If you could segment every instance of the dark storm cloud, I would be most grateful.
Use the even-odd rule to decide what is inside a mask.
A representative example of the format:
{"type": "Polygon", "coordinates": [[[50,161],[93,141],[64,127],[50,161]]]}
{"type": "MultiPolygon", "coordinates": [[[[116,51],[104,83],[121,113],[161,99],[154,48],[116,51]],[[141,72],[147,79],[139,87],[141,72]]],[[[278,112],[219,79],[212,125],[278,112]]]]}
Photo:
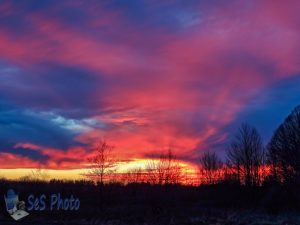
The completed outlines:
{"type": "Polygon", "coordinates": [[[35,151],[29,149],[15,148],[15,145],[19,143],[33,143],[42,146],[47,146],[64,150],[79,143],[73,140],[74,134],[68,130],[60,127],[51,120],[52,116],[34,113],[29,110],[15,106],[0,99],[0,152],[7,152],[28,157],[35,160],[45,160],[46,157],[35,151]]]}

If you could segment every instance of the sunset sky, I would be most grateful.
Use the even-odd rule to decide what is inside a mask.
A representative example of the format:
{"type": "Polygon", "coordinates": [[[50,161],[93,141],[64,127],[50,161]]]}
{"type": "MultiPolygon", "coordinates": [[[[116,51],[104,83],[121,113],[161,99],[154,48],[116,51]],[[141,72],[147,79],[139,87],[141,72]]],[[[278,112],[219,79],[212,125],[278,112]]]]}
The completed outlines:
{"type": "Polygon", "coordinates": [[[231,138],[241,123],[246,122],[256,127],[267,144],[274,130],[296,105],[300,104],[300,2],[275,0],[265,1],[197,1],[191,0],[173,1],[169,0],[87,1],[17,1],[0,1],[0,176],[12,176],[12,171],[29,171],[24,169],[39,168],[68,170],[84,168],[88,157],[101,139],[114,146],[115,157],[125,166],[142,164],[148,159],[156,158],[170,147],[182,162],[192,166],[205,150],[215,151],[223,158],[231,138]],[[22,170],[5,170],[18,168],[22,170]]]}

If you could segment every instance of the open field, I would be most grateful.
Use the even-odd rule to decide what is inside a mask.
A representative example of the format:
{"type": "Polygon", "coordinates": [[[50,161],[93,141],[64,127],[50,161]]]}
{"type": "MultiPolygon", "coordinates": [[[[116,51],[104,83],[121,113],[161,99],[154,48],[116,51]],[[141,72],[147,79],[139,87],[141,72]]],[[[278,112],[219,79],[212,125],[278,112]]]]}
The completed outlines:
{"type": "MultiPolygon", "coordinates": [[[[88,182],[64,182],[60,181],[44,182],[22,182],[1,180],[0,195],[4,195],[7,189],[12,188],[18,192],[20,200],[26,201],[30,194],[38,197],[44,194],[46,198],[46,206],[45,210],[30,211],[30,215],[17,224],[38,224],[42,225],[61,224],[75,224],[86,225],[90,224],[129,225],[137,224],[148,225],[171,224],[175,225],[219,224],[300,224],[300,205],[298,187],[276,186],[269,186],[248,188],[231,184],[222,184],[196,187],[184,186],[155,186],[147,184],[132,184],[125,186],[120,184],[98,185],[88,182]],[[68,198],[72,195],[80,200],[80,207],[79,211],[51,210],[49,205],[50,195],[60,193],[62,197],[68,198]]],[[[15,224],[5,210],[4,200],[1,200],[0,213],[0,224],[15,224]]]]}

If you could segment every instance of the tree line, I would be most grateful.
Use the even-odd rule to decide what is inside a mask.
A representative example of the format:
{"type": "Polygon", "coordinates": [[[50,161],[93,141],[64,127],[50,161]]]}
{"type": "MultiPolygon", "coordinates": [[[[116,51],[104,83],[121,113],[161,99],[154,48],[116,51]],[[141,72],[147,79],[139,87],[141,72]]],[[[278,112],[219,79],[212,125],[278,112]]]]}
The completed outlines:
{"type": "MultiPolygon", "coordinates": [[[[261,136],[255,127],[245,123],[241,125],[226,151],[226,159],[222,160],[215,152],[207,151],[203,153],[198,161],[199,167],[198,177],[200,180],[200,184],[213,184],[225,182],[233,182],[240,185],[251,186],[259,186],[268,183],[288,184],[300,182],[300,106],[297,106],[275,131],[271,139],[265,147],[264,145],[261,136]]],[[[190,178],[179,163],[171,149],[166,153],[161,155],[157,160],[149,160],[145,169],[138,168],[118,175],[114,174],[117,163],[113,158],[112,149],[104,140],[99,145],[94,156],[89,158],[90,166],[88,177],[101,184],[116,179],[125,183],[147,183],[163,185],[185,183],[189,183],[190,178]]]]}

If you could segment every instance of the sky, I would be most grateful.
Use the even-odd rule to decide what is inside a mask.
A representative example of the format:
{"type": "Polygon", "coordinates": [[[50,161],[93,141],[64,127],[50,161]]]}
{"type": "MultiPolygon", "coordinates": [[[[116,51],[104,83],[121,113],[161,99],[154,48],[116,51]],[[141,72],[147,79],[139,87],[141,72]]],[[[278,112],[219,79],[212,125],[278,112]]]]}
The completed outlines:
{"type": "Polygon", "coordinates": [[[8,169],[23,169],[40,168],[65,170],[82,169],[100,141],[105,140],[114,147],[114,154],[123,165],[134,164],[156,158],[170,148],[182,162],[193,166],[204,151],[215,151],[223,158],[230,142],[241,123],[248,123],[257,128],[266,144],[274,131],[294,107],[300,104],[300,2],[291,0],[235,1],[154,0],[68,1],[0,1],[0,168],[4,177],[8,169]]]}

